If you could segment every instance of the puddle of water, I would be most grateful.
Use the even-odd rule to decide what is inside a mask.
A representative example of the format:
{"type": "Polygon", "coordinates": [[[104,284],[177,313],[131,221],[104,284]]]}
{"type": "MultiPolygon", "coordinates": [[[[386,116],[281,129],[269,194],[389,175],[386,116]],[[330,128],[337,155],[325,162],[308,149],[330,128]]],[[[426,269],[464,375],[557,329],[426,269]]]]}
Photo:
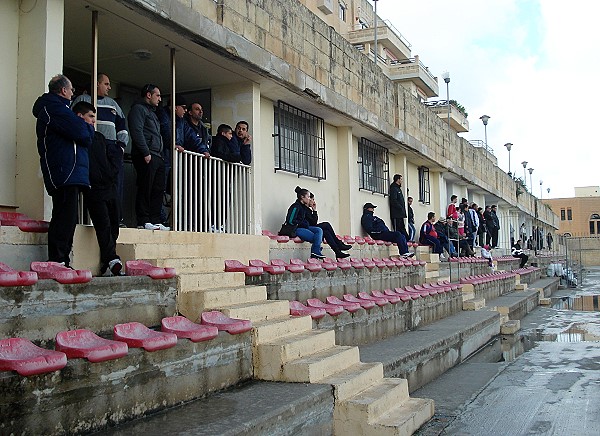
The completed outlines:
{"type": "Polygon", "coordinates": [[[591,295],[584,294],[572,296],[556,297],[551,299],[551,306],[553,309],[564,310],[589,311],[600,311],[600,295],[591,295]]]}

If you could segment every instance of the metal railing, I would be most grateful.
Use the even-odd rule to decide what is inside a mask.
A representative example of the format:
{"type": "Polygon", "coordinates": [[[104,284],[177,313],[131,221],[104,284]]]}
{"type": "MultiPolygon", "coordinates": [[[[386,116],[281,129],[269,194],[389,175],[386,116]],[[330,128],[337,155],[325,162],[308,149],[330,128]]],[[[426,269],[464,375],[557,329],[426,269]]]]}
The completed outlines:
{"type": "Polygon", "coordinates": [[[482,148],[486,150],[488,152],[493,155],[495,155],[493,149],[487,144],[484,141],[480,140],[470,140],[469,143],[473,146],[477,148],[482,148]]]}
{"type": "Polygon", "coordinates": [[[226,162],[213,157],[207,158],[200,154],[187,151],[175,153],[177,173],[175,177],[176,183],[173,188],[172,207],[174,231],[219,232],[245,234],[252,234],[253,206],[251,167],[243,164],[226,162]]]}

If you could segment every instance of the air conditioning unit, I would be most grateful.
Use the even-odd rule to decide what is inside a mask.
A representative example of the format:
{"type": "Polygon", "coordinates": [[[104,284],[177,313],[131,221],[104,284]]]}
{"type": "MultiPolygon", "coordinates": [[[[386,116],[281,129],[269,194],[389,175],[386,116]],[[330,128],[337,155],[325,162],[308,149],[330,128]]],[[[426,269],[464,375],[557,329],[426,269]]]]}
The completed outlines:
{"type": "Polygon", "coordinates": [[[322,12],[327,15],[331,14],[335,11],[334,10],[333,6],[334,4],[333,0],[317,0],[317,8],[322,12]]]}

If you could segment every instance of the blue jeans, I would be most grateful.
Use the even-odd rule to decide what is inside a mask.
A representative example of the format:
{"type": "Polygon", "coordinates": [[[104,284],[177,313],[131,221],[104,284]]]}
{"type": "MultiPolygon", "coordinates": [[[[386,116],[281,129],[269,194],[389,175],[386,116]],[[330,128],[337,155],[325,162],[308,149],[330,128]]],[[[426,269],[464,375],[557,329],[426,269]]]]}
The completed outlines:
{"type": "Polygon", "coordinates": [[[413,242],[416,234],[416,230],[414,224],[409,222],[408,225],[409,240],[413,242]]]}
{"type": "Polygon", "coordinates": [[[314,226],[310,226],[307,228],[297,228],[296,231],[297,236],[301,238],[304,241],[312,243],[311,252],[318,255],[322,255],[321,248],[323,237],[323,231],[321,228],[314,226]]]}

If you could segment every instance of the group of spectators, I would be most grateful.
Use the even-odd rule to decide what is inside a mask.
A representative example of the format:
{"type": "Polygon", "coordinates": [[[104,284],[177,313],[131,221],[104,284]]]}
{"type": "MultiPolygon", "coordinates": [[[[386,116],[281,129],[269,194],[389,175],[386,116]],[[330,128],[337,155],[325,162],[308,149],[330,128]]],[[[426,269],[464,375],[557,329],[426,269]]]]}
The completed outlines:
{"type": "Polygon", "coordinates": [[[202,120],[203,110],[200,103],[195,102],[188,108],[182,95],[175,95],[175,144],[172,144],[171,118],[169,112],[161,106],[161,93],[157,85],[147,84],[141,89],[141,97],[132,107],[127,118],[129,129],[123,112],[116,101],[108,95],[111,88],[109,76],[102,73],[97,76],[97,108],[93,106],[89,95],[83,93],[71,103],[75,90],[70,80],[62,74],[54,76],[48,84],[48,91],[37,99],[31,111],[36,118],[37,145],[45,187],[52,200],[52,213],[48,235],[48,260],[69,266],[74,234],[78,218],[78,195],[83,192],[84,202],[94,226],[100,250],[101,275],[121,275],[123,266],[116,252],[116,243],[122,223],[122,204],[124,185],[123,161],[125,148],[131,135],[133,165],[135,169],[137,189],[135,210],[138,228],[153,230],[170,230],[163,211],[163,199],[171,166],[173,148],[181,152],[187,150],[208,158],[212,156],[231,162],[237,162],[249,165],[252,159],[249,125],[244,121],[238,122],[235,129],[225,124],[219,125],[216,137],[212,138],[202,120]]]}

